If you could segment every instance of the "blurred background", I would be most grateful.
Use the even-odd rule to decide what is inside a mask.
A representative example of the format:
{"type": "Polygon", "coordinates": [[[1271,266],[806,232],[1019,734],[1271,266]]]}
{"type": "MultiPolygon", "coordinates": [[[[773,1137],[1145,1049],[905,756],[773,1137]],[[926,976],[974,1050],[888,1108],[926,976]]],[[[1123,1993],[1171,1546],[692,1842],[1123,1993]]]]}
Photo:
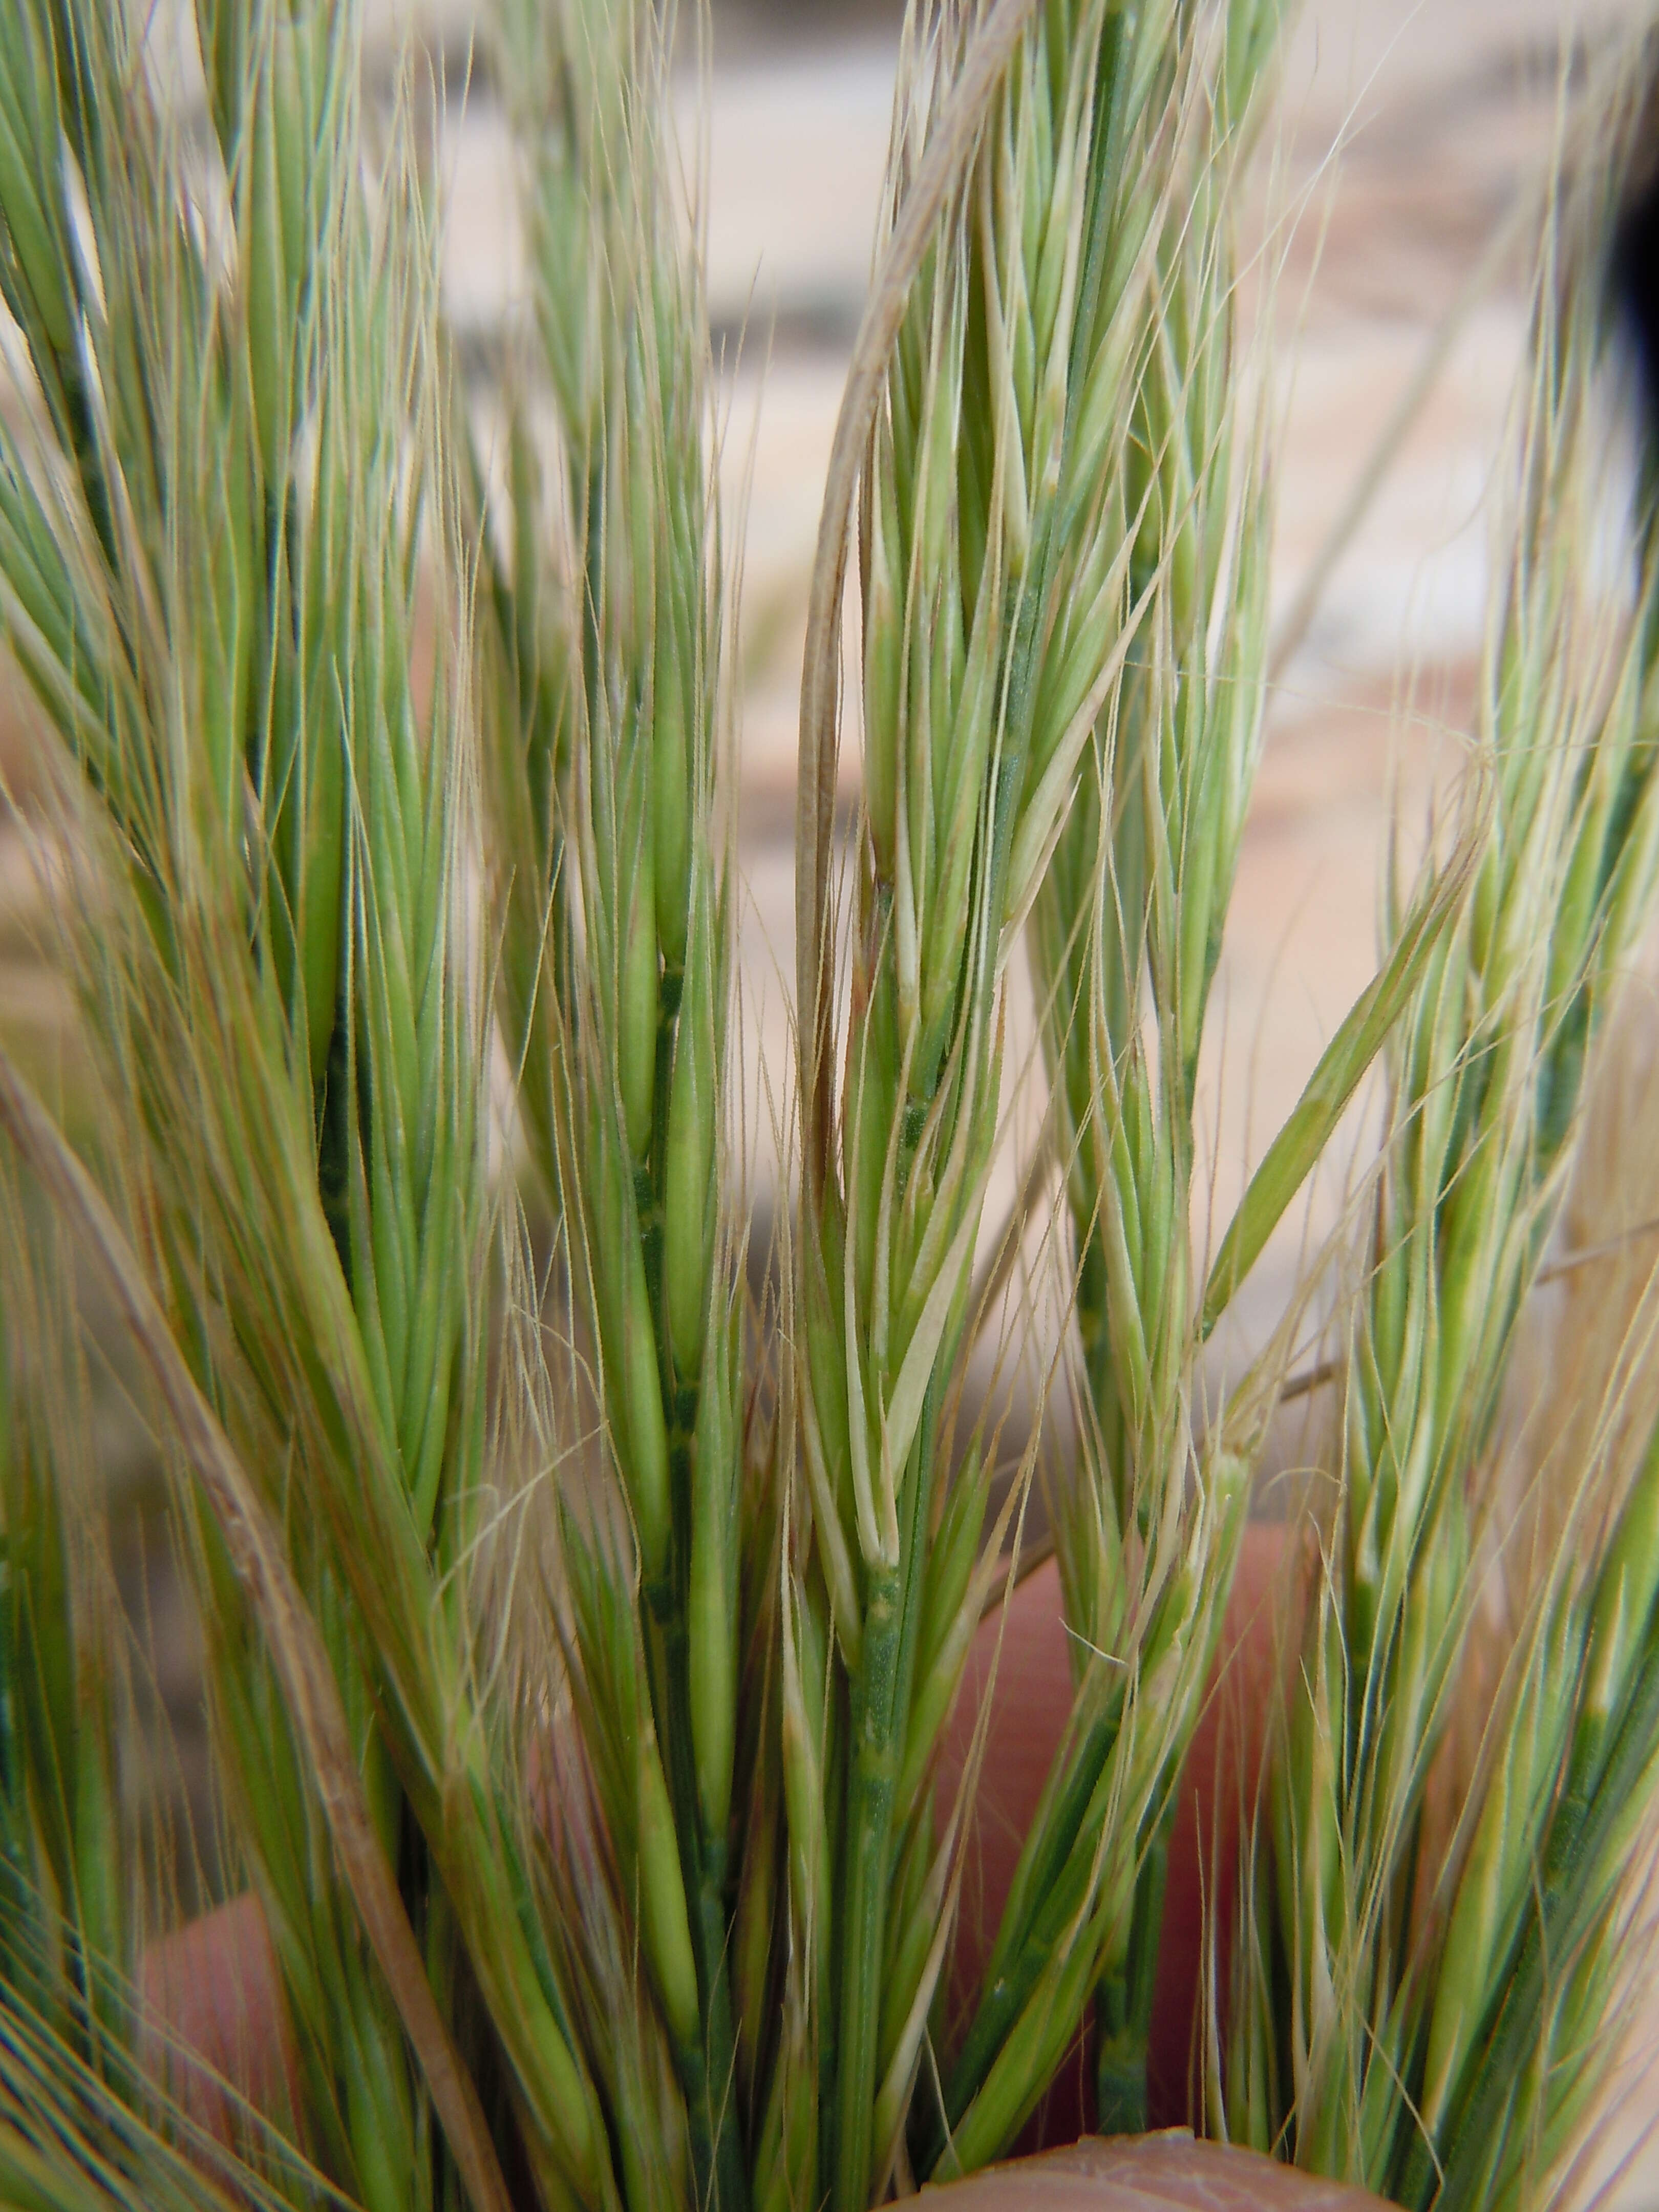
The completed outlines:
{"type": "MultiPolygon", "coordinates": [[[[1523,290],[1534,240],[1525,216],[1571,80],[1626,9],[1536,0],[1308,0],[1288,45],[1279,125],[1262,166],[1249,297],[1273,344],[1279,528],[1271,591],[1287,640],[1269,702],[1265,755],[1224,955],[1206,1092],[1220,1218],[1373,965],[1389,824],[1421,825],[1431,792],[1456,773],[1474,720],[1494,514],[1489,498],[1523,337],[1523,290]],[[1399,429],[1365,515],[1336,553],[1331,544],[1366,460],[1399,429]]],[[[688,64],[681,94],[686,146],[704,155],[708,307],[720,379],[728,516],[741,515],[747,554],[737,701],[743,1015],[751,1128],[765,1126],[760,1067],[780,1097],[789,1053],[795,722],[807,586],[825,461],[870,266],[897,48],[896,0],[714,0],[706,84],[688,64]]],[[[387,62],[410,15],[444,60],[448,300],[471,377],[483,395],[520,280],[505,137],[468,0],[371,0],[375,56],[387,62]]],[[[191,1630],[176,1596],[165,1542],[144,1536],[160,1492],[147,1441],[128,1410],[117,1358],[93,1369],[112,1477],[132,1534],[124,1570],[132,1601],[161,1627],[160,1699],[171,1714],[187,1783],[203,1761],[191,1630]]],[[[0,823],[0,1033],[38,1064],[62,1064],[64,1009],[34,951],[33,877],[14,825],[0,823]]],[[[1339,1169],[1273,1243],[1253,1281],[1243,1326],[1265,1329],[1279,1311],[1304,1244],[1334,1222],[1345,1194],[1339,1169]]],[[[0,764],[15,794],[29,788],[29,713],[13,672],[0,661],[0,764]]],[[[1659,2157],[1626,2166],[1607,2202],[1659,2207],[1659,2157]]],[[[751,1170],[763,1204],[776,1182],[775,1150],[762,1133],[751,1170]]],[[[1656,2101],[1638,2088],[1619,2155],[1656,2101]]],[[[153,35],[182,54],[175,15],[162,8],[153,35]]],[[[842,763],[851,796],[858,753],[850,731],[842,763]]]]}

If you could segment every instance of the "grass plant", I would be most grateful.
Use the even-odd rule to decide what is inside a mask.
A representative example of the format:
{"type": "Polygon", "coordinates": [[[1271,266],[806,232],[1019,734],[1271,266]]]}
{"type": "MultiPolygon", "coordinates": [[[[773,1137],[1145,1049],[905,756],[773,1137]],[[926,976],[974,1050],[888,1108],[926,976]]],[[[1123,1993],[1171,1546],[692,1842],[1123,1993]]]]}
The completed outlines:
{"type": "MultiPolygon", "coordinates": [[[[1545,1558],[1506,1527],[1498,1416],[1526,1297],[1546,1261],[1571,1159],[1589,1053],[1650,912],[1654,862],[1650,527],[1644,478],[1635,496],[1627,592],[1574,570],[1569,550],[1591,543],[1607,477],[1608,419],[1595,384],[1607,320],[1599,252],[1640,121],[1628,91],[1596,110],[1612,156],[1563,168],[1534,294],[1531,378],[1516,403],[1516,513],[1485,673],[1478,754],[1481,850],[1469,902],[1423,971],[1391,1051],[1392,1119],[1367,1276],[1352,1316],[1317,1585],[1261,1827],[1256,1917],[1224,2092],[1229,2128],[1408,2204],[1527,2203],[1549,2179],[1595,2038],[1575,1977],[1605,1974],[1617,1896],[1638,1875],[1638,1850],[1607,1851],[1607,1826],[1628,1813],[1653,1747],[1638,1683],[1650,1600],[1634,1577],[1633,1530],[1651,1509],[1642,1440],[1613,1419],[1588,1429],[1580,1464],[1535,1474],[1567,1486],[1545,1558]],[[1514,1640],[1461,1807],[1449,1742],[1496,1603],[1510,1612],[1514,1640]]],[[[1584,1378],[1575,1395],[1616,1413],[1620,1394],[1584,1378]]]]}
{"type": "Polygon", "coordinates": [[[54,744],[44,799],[27,823],[99,1109],[79,1150],[0,1054],[0,2189],[23,2204],[835,2208],[974,2171],[1012,2145],[1092,2012],[1103,2127],[1144,2127],[1165,1850],[1252,1494],[1311,1277],[1265,1352],[1221,1388],[1205,1347],[1379,1061],[1392,1103],[1347,1333],[1317,1576],[1248,1869],[1248,1933],[1205,2058],[1215,2131],[1446,2209],[1547,2202],[1597,2104],[1659,1755],[1650,1298],[1633,1288],[1570,1372],[1581,1418],[1547,1444],[1504,1413],[1514,1353],[1580,1155],[1583,1100],[1618,979],[1644,942],[1656,874],[1651,556],[1644,488],[1632,550],[1578,561],[1604,527],[1602,257],[1638,108],[1616,86],[1549,203],[1475,765],[1340,1025],[1212,1252],[1195,1235],[1200,1052],[1261,741],[1272,529],[1267,314],[1246,325],[1237,210],[1268,120],[1279,0],[917,0],[906,27],[871,297],[836,436],[813,580],[801,709],[797,1094],[783,1266],[750,1292],[734,992],[732,835],[735,581],[694,191],[672,117],[675,58],[702,19],[603,0],[495,0],[482,50],[511,137],[529,295],[480,405],[443,320],[439,86],[411,57],[376,106],[364,92],[360,9],[344,0],[195,0],[196,118],[157,58],[155,26],[108,0],[0,0],[0,624],[54,744]],[[138,1352],[203,1632],[225,1887],[253,1893],[271,1942],[294,2062],[280,2111],[191,2118],[137,1990],[187,1848],[138,1792],[126,1753],[142,1644],[113,1602],[94,1458],[79,1268],[90,1267],[138,1352]],[[1015,1121],[1010,994],[1023,954],[1038,1018],[1062,1332],[1040,1358],[1072,1396],[1077,1449],[1053,1486],[1074,1702],[976,1989],[949,2004],[977,1764],[946,1790],[939,1755],[972,1647],[1019,1571],[1036,1441],[999,1492],[1000,1438],[970,1405],[993,1168],[1015,1121]],[[845,604],[856,604],[862,781],[850,842],[836,809],[845,604]],[[1468,1680],[1497,1684],[1484,1732],[1459,1707],[1468,1680]]]}

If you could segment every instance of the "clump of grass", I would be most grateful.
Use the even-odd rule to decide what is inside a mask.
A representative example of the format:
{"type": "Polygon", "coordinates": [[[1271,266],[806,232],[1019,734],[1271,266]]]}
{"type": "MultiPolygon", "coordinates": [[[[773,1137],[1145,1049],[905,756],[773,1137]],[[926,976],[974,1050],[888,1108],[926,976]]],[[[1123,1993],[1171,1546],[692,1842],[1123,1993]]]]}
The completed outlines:
{"type": "Polygon", "coordinates": [[[1571,1158],[1589,1054],[1652,911],[1656,822],[1650,493],[1638,489],[1628,592],[1583,562],[1608,478],[1608,421],[1597,384],[1606,333],[1603,256],[1638,122],[1629,90],[1605,94],[1595,112],[1603,145],[1559,179],[1534,295],[1531,368],[1516,407],[1517,514],[1489,647],[1477,757],[1480,852],[1468,901],[1419,979],[1389,1056],[1394,1133],[1382,1166],[1367,1278],[1350,1322],[1339,1437],[1297,1686],[1263,1812],[1255,1907],[1222,2106],[1228,2130],[1413,2205],[1540,2202],[1569,2144],[1586,2081],[1606,2060],[1607,2014],[1597,2008],[1639,1856],[1630,1841],[1654,1744],[1647,1706],[1647,1442],[1613,1417],[1628,1384],[1586,1376],[1583,1459],[1538,1475],[1565,1488],[1546,1512],[1556,1541],[1528,1549],[1505,1523],[1496,1420],[1524,1302],[1545,1261],[1571,1158]],[[1508,1592],[1515,1638],[1449,1831],[1443,1771],[1497,1587],[1508,1592]]]}
{"type": "MultiPolygon", "coordinates": [[[[1506,1661],[1504,1786],[1438,1829],[1451,1686],[1494,1540],[1476,1475],[1537,1273],[1603,1001],[1652,904],[1647,626],[1590,576],[1563,574],[1600,464],[1589,260],[1540,276],[1524,499],[1494,653],[1484,775],[1212,1256],[1193,1249],[1198,1059],[1260,740],[1270,513],[1265,386],[1238,314],[1234,207],[1271,83],[1276,0],[918,6],[906,32],[885,218],[824,507],[801,703],[799,1181],[775,1300],[757,1312],[740,1265],[732,870],[721,779],[736,587],[726,573],[700,257],[670,117],[672,11],[501,0],[489,27],[526,210],[531,307],[487,427],[458,377],[411,64],[386,115],[364,105],[357,11],[322,0],[197,0],[203,131],[164,99],[137,19],[99,0],[0,0],[0,286],[25,416],[0,420],[0,605],[58,738],[56,945],[88,1042],[109,1137],[88,1164],[0,1061],[0,1125],[113,1288],[151,1387],[204,1630],[231,1877],[253,1890],[272,1942],[295,2063],[276,2128],[213,2154],[143,2065],[129,1991],[163,1903],[109,1845],[133,1832],[114,1747],[119,1670],[72,1425],[32,1386],[8,1398],[0,1511],[0,2154],[25,2201],[861,2207],[1000,2155],[1042,2097],[1092,2001],[1106,2124],[1144,2126],[1152,1966],[1177,1781],[1217,1646],[1290,1323],[1218,1404],[1200,1379],[1206,1341],[1380,1053],[1397,1107],[1357,1305],[1330,1565],[1310,1614],[1224,2066],[1212,2053],[1216,2125],[1416,2202],[1522,2203],[1577,2139],[1646,1776],[1653,1548],[1644,1437],[1611,1419],[1570,1520],[1595,1532],[1582,1572],[1545,1568],[1523,1589],[1506,1661]],[[1011,1581],[1034,1448],[994,1518],[994,1435],[956,1448],[963,1379],[986,1318],[975,1262],[1000,1146],[1011,962],[1030,949],[1050,1096],[1066,1342],[1048,1350],[1079,1409],[1078,1455],[1055,1498],[1063,1611],[1077,1656],[1074,1705],[968,2014],[949,2016],[974,1761],[956,1797],[937,1783],[943,1732],[981,1621],[1011,1581]],[[840,620],[856,547],[863,785],[852,883],[834,840],[840,620]],[[550,1233],[538,1273],[516,1192],[489,1175],[486,1091],[498,1036],[550,1233]]],[[[9,1232],[0,1262],[15,1377],[80,1327],[57,1244],[9,1232]]],[[[1605,232],[1610,167],[1587,170],[1552,222],[1557,242],[1605,232]]]]}
{"type": "Polygon", "coordinates": [[[369,191],[354,17],[331,9],[207,10],[198,22],[215,137],[204,173],[153,94],[126,15],[91,8],[8,18],[18,146],[50,204],[15,194],[5,210],[21,281],[8,294],[45,418],[5,467],[11,630],[86,776],[70,848],[99,890],[100,927],[70,947],[124,1146],[112,1164],[109,1194],[133,1227],[132,1272],[207,1408],[195,1437],[246,1470],[234,1527],[185,1493],[208,1627],[216,1742],[247,1864],[264,1901],[311,2078],[307,2116],[332,2177],[367,2202],[403,2202],[410,2176],[432,2172],[433,2090],[473,2196],[505,2197],[466,2072],[446,2050],[413,1932],[382,1896],[371,1942],[335,1863],[355,1822],[371,1827],[381,1892],[408,1838],[445,1896],[426,1969],[443,1979],[452,1909],[504,2024],[536,2162],[588,2173],[598,2124],[538,1937],[525,1921],[517,1796],[489,1768],[474,1728],[472,1628],[465,1607],[434,1601],[471,1543],[483,1438],[481,1008],[459,892],[470,801],[455,666],[423,708],[410,690],[418,563],[445,547],[445,485],[436,465],[435,273],[406,126],[369,191]],[[294,1598],[287,1626],[243,1595],[255,1500],[294,1598]],[[340,1704],[325,1773],[286,1634],[340,1704]],[[412,2048],[404,2032],[407,2001],[431,2016],[412,2048]],[[84,225],[54,270],[42,246],[84,225]]]}

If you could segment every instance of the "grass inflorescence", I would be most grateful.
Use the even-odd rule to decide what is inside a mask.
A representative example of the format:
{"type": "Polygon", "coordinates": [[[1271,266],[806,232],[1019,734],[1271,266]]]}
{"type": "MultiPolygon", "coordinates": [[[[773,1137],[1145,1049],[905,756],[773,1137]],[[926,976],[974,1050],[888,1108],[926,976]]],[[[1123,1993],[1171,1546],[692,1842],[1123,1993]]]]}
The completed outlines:
{"type": "Polygon", "coordinates": [[[1392,1121],[1365,1285],[1350,1320],[1332,1507],[1322,1534],[1326,1571],[1310,1601],[1296,1690],[1264,1806],[1255,1917],[1226,2101],[1229,2126],[1408,2204],[1528,2203],[1554,2179],[1573,2143],[1579,2103],[1609,2032],[1587,1989],[1611,1972],[1614,1934],[1641,1870],[1629,1822],[1656,1745],[1642,1682],[1651,1601],[1634,1568],[1652,1481],[1645,1440],[1616,1416],[1633,1386],[1614,1359],[1577,1377],[1558,1416],[1582,1413],[1578,1464],[1547,1463],[1532,1479],[1567,1488],[1547,1510],[1554,1546],[1524,1543],[1497,1472],[1504,1455],[1499,1413],[1528,1294],[1546,1264],[1579,1127],[1581,1094],[1608,1002],[1649,920],[1655,859],[1651,529],[1638,490],[1628,595],[1608,593],[1579,561],[1608,478],[1608,418],[1597,386],[1607,335],[1601,255],[1640,119],[1628,90],[1601,108],[1601,155],[1563,167],[1534,295],[1532,369],[1514,410],[1518,495],[1486,665],[1478,769],[1479,851],[1469,900],[1419,980],[1390,1054],[1392,1121]],[[1494,1607],[1513,1638],[1476,1755],[1458,1752],[1460,1689],[1483,1677],[1494,1607]]]}
{"type": "Polygon", "coordinates": [[[499,389],[469,392],[439,281],[438,83],[411,58],[388,102],[365,93],[356,6],[334,0],[196,0],[201,112],[182,102],[140,10],[104,0],[0,0],[0,625],[52,734],[28,832],[96,1110],[71,1122],[0,1056],[0,2179],[9,2201],[43,2206],[345,2203],[853,2211],[1009,2152],[1089,2020],[1101,2126],[1136,2132],[1182,1764],[1221,1649],[1227,1600],[1312,1269],[1266,1351],[1224,1377],[1212,1340],[1375,1073],[1389,1109],[1337,1300],[1338,1396],[1232,1955],[1216,1958],[1197,2072],[1218,2133],[1417,2207],[1545,2203],[1585,2141],[1639,1974],[1645,1827],[1659,1758],[1659,1535],[1648,1274],[1585,1134],[1659,860],[1652,545],[1644,479],[1615,558],[1603,265],[1650,56],[1588,94],[1547,199],[1472,766],[1413,878],[1401,880],[1370,982],[1208,1249],[1196,1237],[1208,1014],[1261,744],[1273,424],[1261,295],[1273,250],[1240,228],[1282,33],[1279,0],[916,0],[902,54],[882,235],[831,458],[800,702],[793,1208],[758,1291],[746,1267],[730,786],[736,585],[719,493],[719,380],[710,355],[698,218],[674,119],[672,9],[497,0],[483,32],[514,149],[527,263],[499,389]],[[134,1351],[204,1643],[216,1879],[265,1936],[280,2060],[258,2112],[157,2016],[189,1837],[171,1826],[129,1749],[149,1657],[114,1595],[87,1363],[94,1280],[134,1351]],[[951,1735],[976,1650],[994,1667],[1040,1453],[1003,1480],[1000,1431],[964,1387],[1019,1234],[987,1267],[998,1158],[1019,1132],[1011,1097],[1045,1099],[1025,1204],[1050,1190],[1058,1331],[1036,1350],[1073,1442],[1048,1488],[1071,1708],[998,1921],[972,1973],[962,1907],[985,1713],[951,1735]],[[1577,1315],[1547,1410],[1520,1406],[1518,1346],[1541,1297],[1577,1315]],[[855,705],[862,786],[850,846],[837,838],[837,752],[855,705]],[[1035,1065],[1016,1068],[1012,1011],[1023,960],[1038,1009],[1035,1065]],[[842,625],[856,609],[855,698],[843,700],[842,625]]]}

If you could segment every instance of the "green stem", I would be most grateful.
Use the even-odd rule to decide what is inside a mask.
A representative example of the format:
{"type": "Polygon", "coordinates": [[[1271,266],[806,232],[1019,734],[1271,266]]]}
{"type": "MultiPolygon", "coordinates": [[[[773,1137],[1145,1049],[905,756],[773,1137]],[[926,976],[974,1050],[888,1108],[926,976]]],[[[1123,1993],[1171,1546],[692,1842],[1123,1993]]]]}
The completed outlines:
{"type": "Polygon", "coordinates": [[[957,2126],[979,2092],[1094,1877],[1092,1852],[1077,1848],[1085,1816],[1121,1724],[1121,1690],[1115,1690],[1086,1735],[1043,1836],[1029,1841],[1016,1875],[1015,1918],[999,1938],[988,1984],[946,2084],[943,2115],[936,2108],[914,2160],[919,2177],[930,2175],[946,2149],[948,2130],[957,2126]]]}
{"type": "MultiPolygon", "coordinates": [[[[688,1902],[703,2034],[701,2047],[676,2049],[676,2062],[688,2108],[697,2203],[715,2212],[745,2212],[748,2196],[735,2104],[737,2075],[735,2021],[730,1988],[730,1943],[725,1899],[725,1839],[702,1838],[690,1718],[689,1632],[685,1605],[672,1589],[657,1585],[647,1595],[650,1688],[688,1902]]],[[[686,1449],[682,1440],[673,1447],[677,1459],[686,1449]]]]}
{"type": "Polygon", "coordinates": [[[839,2027],[845,1978],[842,1933],[847,1925],[848,1855],[845,1846],[851,1814],[851,1792],[848,1772],[852,1739],[852,1686],[841,1676],[832,1686],[825,1722],[824,1802],[833,1826],[829,1838],[831,1895],[828,1938],[820,1937],[819,1955],[823,1963],[817,2075],[818,2143],[818,2203],[827,2204],[835,2186],[836,2135],[826,2123],[834,2111],[841,2057],[839,2027]]]}
{"type": "Polygon", "coordinates": [[[738,2081],[735,2012],[731,1992],[731,1944],[726,1901],[726,1849],[723,1838],[707,1845],[692,1918],[693,1943],[702,1994],[708,2097],[714,2145],[712,2196],[704,2200],[724,2212],[744,2212],[749,2202],[748,2180],[738,2125],[738,2081]]]}
{"type": "Polygon", "coordinates": [[[1143,2134],[1148,2126],[1148,2057],[1153,1997],[1166,1885],[1170,1819],[1166,1814],[1158,1821],[1137,1878],[1127,1944],[1121,1954],[1110,1961],[1097,1990],[1097,2130],[1101,2135],[1143,2134]]]}
{"type": "Polygon", "coordinates": [[[689,2117],[697,2203],[715,2212],[745,2212],[749,2192],[738,2126],[735,2016],[730,1983],[730,1935],[725,1893],[726,1838],[703,1836],[690,1706],[689,1584],[697,1381],[681,1383],[669,1342],[663,1267],[663,1226],[669,1097],[683,979],[678,970],[667,970],[660,981],[650,1163],[639,1194],[647,1290],[656,1336],[659,1383],[669,1437],[672,1534],[668,1573],[645,1595],[652,1705],[670,1797],[690,1917],[702,2029],[702,2046],[675,2053],[689,2117]]]}
{"type": "Polygon", "coordinates": [[[862,1662],[853,1693],[842,1934],[832,2201],[836,2212],[865,2212],[870,2195],[888,1905],[892,1870],[892,1819],[920,1622],[921,1585],[935,1430],[937,1382],[930,1385],[917,1439],[907,1466],[898,1565],[872,1574],[867,1585],[862,1662]]]}
{"type": "Polygon", "coordinates": [[[833,2204],[836,2212],[863,2212],[868,2200],[890,1851],[890,1816],[897,1769],[895,1730],[902,1612],[902,1568],[872,1576],[866,1600],[862,1662],[854,1696],[845,1906],[836,2096],[833,2204]]]}

